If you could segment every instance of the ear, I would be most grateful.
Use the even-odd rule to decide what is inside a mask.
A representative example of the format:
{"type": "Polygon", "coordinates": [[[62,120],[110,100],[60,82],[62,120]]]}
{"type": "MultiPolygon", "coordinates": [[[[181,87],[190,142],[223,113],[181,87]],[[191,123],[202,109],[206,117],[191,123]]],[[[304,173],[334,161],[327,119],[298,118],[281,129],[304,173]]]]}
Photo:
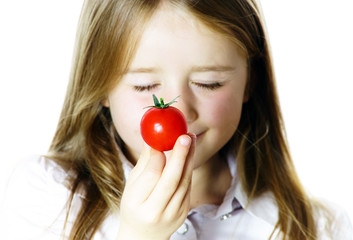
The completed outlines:
{"type": "Polygon", "coordinates": [[[104,98],[101,102],[101,104],[105,107],[109,108],[110,106],[109,100],[107,96],[106,98],[104,98]]]}

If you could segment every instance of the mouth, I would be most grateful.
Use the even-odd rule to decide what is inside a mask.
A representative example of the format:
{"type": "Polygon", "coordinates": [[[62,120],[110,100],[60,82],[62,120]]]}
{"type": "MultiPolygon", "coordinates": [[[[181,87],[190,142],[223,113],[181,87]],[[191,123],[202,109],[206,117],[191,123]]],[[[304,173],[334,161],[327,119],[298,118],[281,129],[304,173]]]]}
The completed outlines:
{"type": "Polygon", "coordinates": [[[205,132],[200,132],[202,133],[196,134],[196,138],[197,140],[204,135],[205,132]]]}

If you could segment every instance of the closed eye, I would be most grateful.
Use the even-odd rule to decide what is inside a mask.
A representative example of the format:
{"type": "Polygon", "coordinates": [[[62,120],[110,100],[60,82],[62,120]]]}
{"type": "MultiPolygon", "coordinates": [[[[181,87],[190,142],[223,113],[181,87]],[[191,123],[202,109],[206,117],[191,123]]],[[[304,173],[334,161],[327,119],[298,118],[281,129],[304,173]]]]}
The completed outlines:
{"type": "Polygon", "coordinates": [[[137,86],[133,86],[134,90],[138,92],[150,91],[153,90],[159,86],[159,84],[154,84],[150,85],[145,85],[137,86]]]}
{"type": "Polygon", "coordinates": [[[208,90],[215,90],[223,86],[222,84],[218,82],[212,83],[204,83],[194,82],[192,83],[198,87],[208,90]]]}

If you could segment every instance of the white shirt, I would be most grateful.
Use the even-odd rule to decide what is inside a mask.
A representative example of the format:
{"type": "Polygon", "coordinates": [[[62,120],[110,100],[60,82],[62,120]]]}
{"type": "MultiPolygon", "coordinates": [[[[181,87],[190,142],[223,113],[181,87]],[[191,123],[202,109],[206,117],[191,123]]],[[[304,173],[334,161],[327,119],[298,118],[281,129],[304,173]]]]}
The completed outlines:
{"type": "MultiPolygon", "coordinates": [[[[17,240],[57,240],[62,239],[62,232],[66,215],[65,205],[70,194],[65,181],[68,174],[53,161],[37,156],[27,160],[16,169],[9,183],[5,199],[2,206],[0,228],[0,239],[17,240]]],[[[228,162],[233,179],[231,186],[227,192],[223,202],[220,206],[212,205],[204,205],[190,211],[188,216],[183,225],[172,235],[171,240],[226,240],[230,239],[253,240],[267,240],[271,234],[277,221],[278,209],[272,193],[266,193],[254,199],[247,205],[247,197],[236,176],[236,165],[234,159],[229,158],[228,162]]],[[[331,208],[336,220],[332,224],[328,224],[322,213],[318,211],[317,215],[320,240],[336,239],[341,240],[352,240],[352,226],[346,214],[339,209],[331,208]]],[[[105,221],[94,237],[94,240],[116,240],[119,224],[119,216],[111,215],[105,221]]],[[[122,156],[125,177],[128,176],[133,166],[122,156]]],[[[79,208],[82,196],[75,193],[73,207],[79,208]]],[[[70,216],[66,234],[69,232],[74,216],[70,216]]]]}

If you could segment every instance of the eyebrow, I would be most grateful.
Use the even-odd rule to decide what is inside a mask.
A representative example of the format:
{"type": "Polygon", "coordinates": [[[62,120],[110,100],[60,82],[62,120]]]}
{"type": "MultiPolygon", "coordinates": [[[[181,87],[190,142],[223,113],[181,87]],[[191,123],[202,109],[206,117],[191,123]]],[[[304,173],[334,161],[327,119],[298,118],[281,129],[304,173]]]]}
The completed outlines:
{"type": "Polygon", "coordinates": [[[221,72],[234,71],[235,69],[235,68],[231,66],[215,65],[212,65],[208,66],[196,66],[192,68],[192,72],[221,72]]]}
{"type": "MultiPolygon", "coordinates": [[[[234,71],[235,69],[236,68],[231,66],[215,65],[206,66],[208,65],[204,66],[195,66],[191,68],[191,72],[223,72],[234,71]]],[[[155,73],[159,70],[157,68],[141,67],[142,68],[129,69],[127,73],[155,73]]]]}
{"type": "Polygon", "coordinates": [[[157,72],[157,69],[155,68],[146,68],[142,67],[140,68],[130,69],[126,72],[131,73],[153,73],[157,72]]]}

